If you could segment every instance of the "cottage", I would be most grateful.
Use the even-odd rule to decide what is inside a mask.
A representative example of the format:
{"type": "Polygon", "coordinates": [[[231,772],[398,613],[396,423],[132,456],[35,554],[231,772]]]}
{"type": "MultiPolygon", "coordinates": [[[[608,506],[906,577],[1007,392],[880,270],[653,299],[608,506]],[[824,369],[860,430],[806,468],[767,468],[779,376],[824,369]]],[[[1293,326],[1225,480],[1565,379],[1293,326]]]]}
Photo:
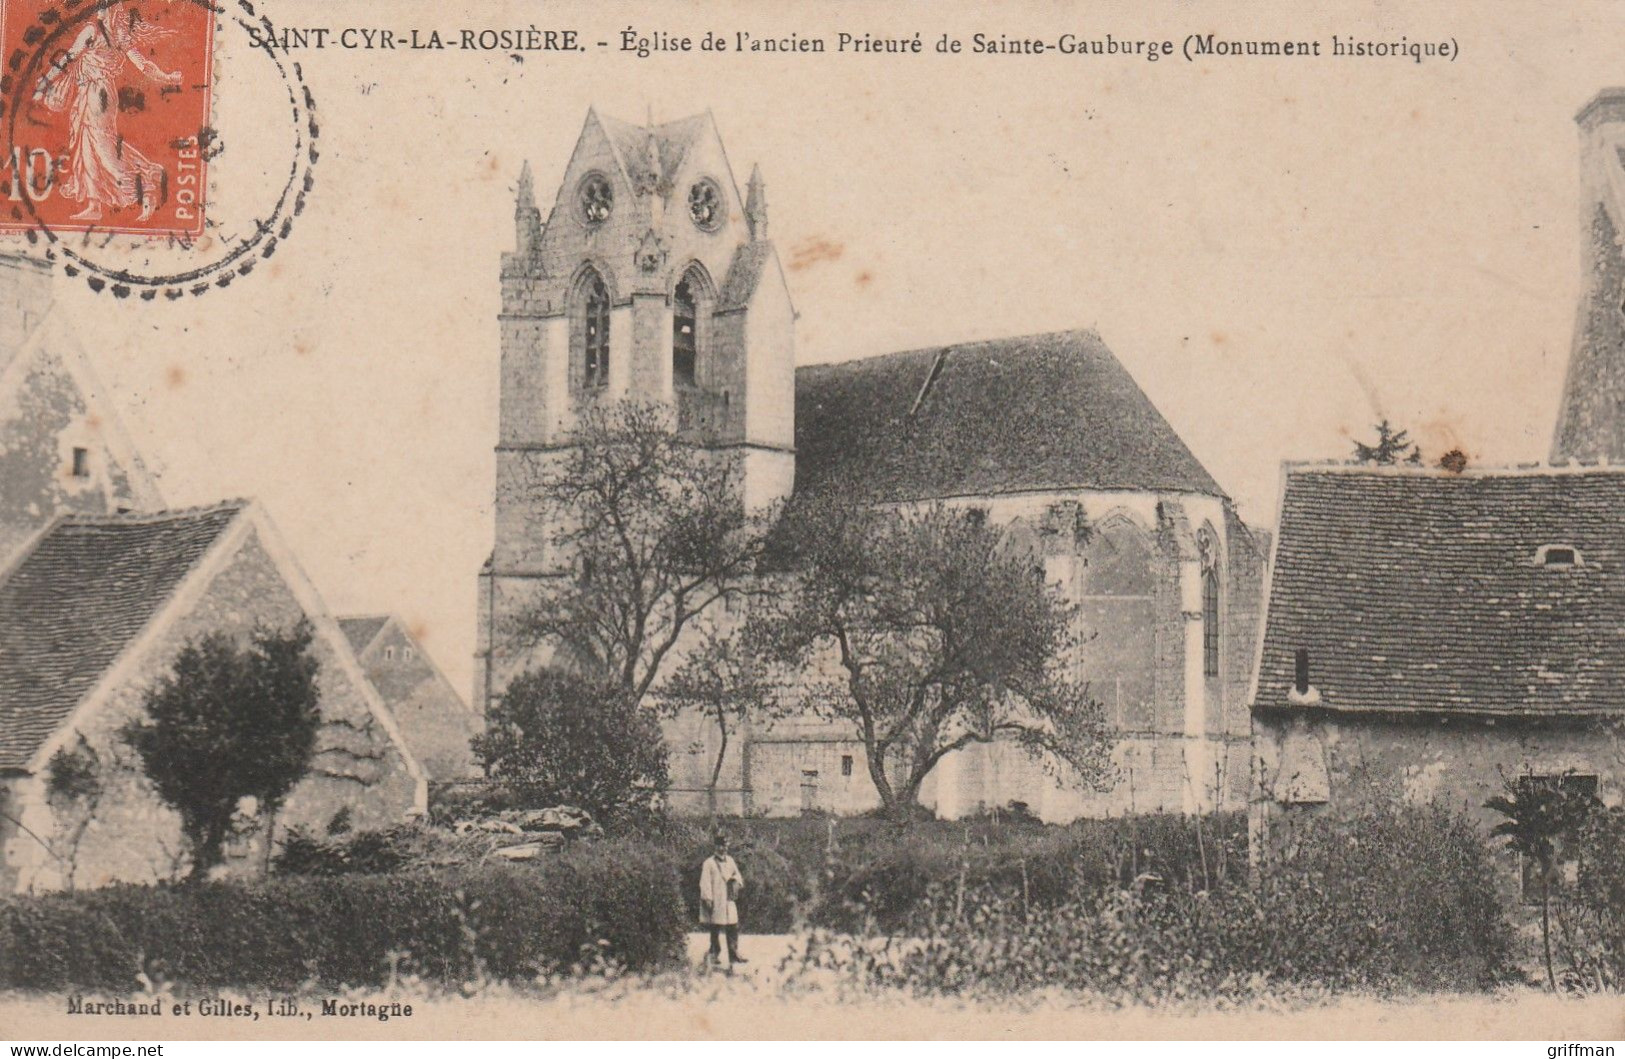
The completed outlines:
{"type": "Polygon", "coordinates": [[[1625,613],[1625,467],[1452,472],[1390,468],[1307,466],[1288,469],[1253,708],[1256,768],[1251,821],[1256,850],[1266,851],[1296,814],[1350,811],[1365,803],[1441,803],[1479,815],[1487,827],[1500,818],[1482,806],[1519,775],[1563,776],[1617,805],[1625,794],[1625,613]]]}
{"type": "Polygon", "coordinates": [[[246,637],[258,628],[285,629],[307,619],[314,629],[322,718],[314,764],[273,821],[258,820],[233,848],[233,871],[259,871],[265,863],[265,839],[295,825],[321,829],[341,813],[357,827],[387,826],[426,811],[426,780],[391,715],[353,656],[350,644],[290,555],[263,508],[235,501],[180,511],[58,517],[29,543],[0,576],[0,892],[163,880],[185,871],[178,816],[156,798],[119,731],[142,712],[145,692],[168,671],[182,647],[214,632],[246,637]],[[59,751],[70,754],[97,776],[93,797],[78,796],[54,780],[59,751]]]}
{"type": "Polygon", "coordinates": [[[465,704],[405,622],[395,615],[344,616],[337,620],[369,680],[396,721],[409,748],[431,782],[442,783],[476,778],[479,774],[469,742],[482,728],[480,720],[465,704]]]}

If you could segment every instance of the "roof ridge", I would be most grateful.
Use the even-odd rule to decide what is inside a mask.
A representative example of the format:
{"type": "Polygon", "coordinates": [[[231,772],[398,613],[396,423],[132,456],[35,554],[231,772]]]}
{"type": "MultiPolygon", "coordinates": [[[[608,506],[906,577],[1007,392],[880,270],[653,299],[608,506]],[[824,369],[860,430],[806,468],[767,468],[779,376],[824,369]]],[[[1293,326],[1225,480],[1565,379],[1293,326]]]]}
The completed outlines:
{"type": "Polygon", "coordinates": [[[1625,464],[1516,464],[1468,467],[1460,471],[1425,465],[1360,463],[1356,461],[1282,461],[1287,475],[1314,474],[1318,473],[1393,478],[1438,479],[1502,478],[1509,477],[1616,476],[1625,474],[1625,464]]]}
{"type": "Polygon", "coordinates": [[[1067,337],[1090,338],[1110,350],[1096,327],[1080,327],[944,343],[892,351],[840,361],[829,361],[798,365],[796,370],[835,368],[851,365],[873,363],[883,360],[928,354],[969,351],[978,346],[1030,342],[1067,337]]]}
{"type": "Polygon", "coordinates": [[[251,498],[233,498],[214,502],[180,508],[169,508],[156,511],[132,511],[97,514],[87,513],[68,513],[59,517],[53,525],[116,525],[149,524],[182,519],[220,512],[245,510],[255,504],[251,498]]]}

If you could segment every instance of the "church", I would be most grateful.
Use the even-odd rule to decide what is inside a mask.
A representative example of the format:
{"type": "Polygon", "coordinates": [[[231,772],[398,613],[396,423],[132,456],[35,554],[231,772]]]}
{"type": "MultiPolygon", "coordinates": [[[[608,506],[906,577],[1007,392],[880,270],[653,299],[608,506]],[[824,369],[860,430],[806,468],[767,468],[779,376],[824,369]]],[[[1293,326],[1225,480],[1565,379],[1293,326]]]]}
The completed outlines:
{"type": "MultiPolygon", "coordinates": [[[[738,455],[745,503],[754,508],[795,496],[833,490],[901,508],[935,502],[976,509],[1043,557],[1045,575],[1081,610],[1085,643],[1075,663],[1116,734],[1115,783],[1107,792],[1082,788],[1009,744],[972,745],[943,759],[926,783],[921,801],[947,819],[1018,803],[1047,820],[1153,811],[1196,812],[1244,806],[1249,788],[1249,690],[1269,540],[1240,521],[1231,501],[1096,333],[1081,330],[922,349],[842,363],[797,367],[792,295],[770,233],[766,183],[755,167],[741,195],[711,114],[642,127],[590,112],[544,215],[528,163],[519,178],[514,251],[502,255],[500,422],[496,461],[494,549],[480,576],[474,701],[487,712],[510,680],[545,659],[502,634],[561,567],[551,551],[552,522],[535,482],[567,446],[579,411],[599,402],[630,399],[669,405],[680,433],[697,445],[738,455]],[[1062,506],[1083,512],[1094,532],[1081,544],[1041,530],[1062,506]]],[[[864,812],[879,805],[858,740],[849,728],[810,718],[791,719],[741,732],[729,745],[716,798],[720,811],[745,815],[864,812]]],[[[670,725],[673,809],[704,812],[715,737],[702,723],[670,725]]]]}

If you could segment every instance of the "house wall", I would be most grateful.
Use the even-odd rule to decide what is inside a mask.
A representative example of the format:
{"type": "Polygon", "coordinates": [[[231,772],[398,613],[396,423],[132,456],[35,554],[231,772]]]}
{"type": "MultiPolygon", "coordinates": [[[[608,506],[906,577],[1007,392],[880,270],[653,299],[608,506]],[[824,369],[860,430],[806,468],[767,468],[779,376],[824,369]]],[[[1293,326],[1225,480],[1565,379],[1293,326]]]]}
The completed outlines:
{"type": "Polygon", "coordinates": [[[60,513],[103,514],[142,507],[130,470],[121,464],[108,443],[107,413],[93,408],[58,352],[42,347],[14,366],[10,385],[0,396],[0,481],[6,484],[0,495],[0,561],[7,557],[60,513]],[[74,475],[74,448],[85,448],[87,456],[84,475],[74,475]]]}
{"type": "Polygon", "coordinates": [[[1422,718],[1399,721],[1327,715],[1284,717],[1259,713],[1254,717],[1255,780],[1250,809],[1251,844],[1257,856],[1271,856],[1290,840],[1293,819],[1304,816],[1349,814],[1366,807],[1437,803],[1475,818],[1485,834],[1503,818],[1483,803],[1504,791],[1503,780],[1530,770],[1537,774],[1560,774],[1569,770],[1598,777],[1600,798],[1611,806],[1625,803],[1625,731],[1619,722],[1588,724],[1512,719],[1495,723],[1463,718],[1422,718]]]}
{"type": "MultiPolygon", "coordinates": [[[[215,631],[246,638],[257,626],[284,630],[306,615],[257,535],[251,532],[205,588],[122,677],[100,710],[71,719],[68,746],[88,745],[103,766],[105,791],[75,849],[65,848],[77,819],[67,807],[50,805],[44,772],[11,780],[9,796],[19,818],[57,847],[55,857],[26,834],[0,835],[0,861],[11,890],[52,889],[72,884],[81,888],[119,881],[146,883],[172,878],[187,869],[178,816],[158,799],[119,732],[143,713],[144,694],[169,672],[183,646],[215,631]]],[[[275,822],[273,839],[295,826],[323,829],[341,809],[348,809],[355,828],[378,828],[402,822],[417,807],[420,790],[402,755],[369,710],[360,688],[347,676],[336,648],[320,635],[313,644],[323,721],[312,771],[293,789],[275,822]]],[[[244,875],[259,872],[267,862],[262,825],[231,846],[230,871],[244,875]]]]}
{"type": "Polygon", "coordinates": [[[421,647],[394,621],[387,622],[359,659],[365,673],[394,716],[409,749],[431,780],[439,782],[473,778],[480,774],[469,742],[483,728],[478,717],[466,706],[421,647]]]}

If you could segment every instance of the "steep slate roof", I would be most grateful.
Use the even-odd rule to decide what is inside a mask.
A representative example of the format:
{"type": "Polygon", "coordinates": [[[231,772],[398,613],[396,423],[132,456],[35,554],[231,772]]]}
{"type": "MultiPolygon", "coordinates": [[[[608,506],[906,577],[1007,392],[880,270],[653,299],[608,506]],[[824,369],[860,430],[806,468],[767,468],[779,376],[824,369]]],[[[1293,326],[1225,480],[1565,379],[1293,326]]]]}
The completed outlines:
{"type": "Polygon", "coordinates": [[[1073,331],[979,342],[798,369],[796,380],[796,492],[803,495],[833,488],[877,501],[898,501],[1045,489],[1127,490],[1225,495],[1094,331],[1073,331]]]}
{"type": "Polygon", "coordinates": [[[1304,708],[1290,702],[1296,649],[1309,651],[1310,681],[1325,710],[1543,716],[1625,710],[1625,469],[1564,472],[1548,470],[1466,473],[1318,467],[1289,470],[1284,491],[1255,707],[1304,708]],[[1572,545],[1580,552],[1582,564],[1572,568],[1535,565],[1541,545],[1572,545]]]}
{"type": "Polygon", "coordinates": [[[336,618],[337,622],[350,644],[353,651],[358,655],[366,649],[384,626],[390,619],[390,615],[376,615],[374,616],[357,616],[336,618]]]}
{"type": "Polygon", "coordinates": [[[709,118],[704,113],[647,127],[637,125],[599,114],[598,118],[612,144],[629,180],[635,182],[648,171],[648,145],[652,135],[661,165],[660,180],[669,181],[676,172],[693,143],[703,130],[709,118]]]}
{"type": "Polygon", "coordinates": [[[746,308],[758,285],[765,266],[772,258],[774,252],[773,243],[763,240],[743,244],[736,251],[722,285],[717,306],[718,313],[746,308]]]}
{"type": "Polygon", "coordinates": [[[0,768],[23,768],[167,601],[190,572],[242,511],[245,504],[234,502],[208,508],[149,515],[67,516],[41,532],[0,584],[0,768]]]}

